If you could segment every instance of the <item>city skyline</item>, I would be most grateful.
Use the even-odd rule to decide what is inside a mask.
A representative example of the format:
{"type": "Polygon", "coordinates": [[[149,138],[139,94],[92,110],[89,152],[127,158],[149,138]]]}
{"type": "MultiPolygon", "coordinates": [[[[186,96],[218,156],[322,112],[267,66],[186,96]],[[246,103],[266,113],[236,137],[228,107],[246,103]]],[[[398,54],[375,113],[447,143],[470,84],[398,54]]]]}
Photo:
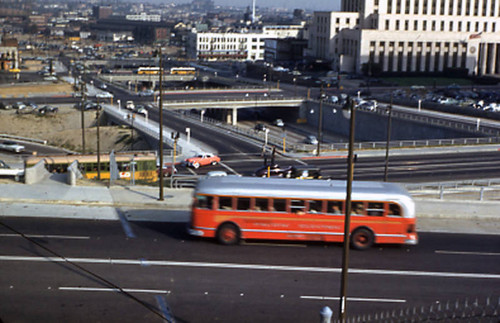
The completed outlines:
{"type": "MultiPolygon", "coordinates": [[[[300,0],[276,0],[268,2],[261,0],[256,0],[256,7],[272,7],[276,8],[299,9],[305,9],[323,11],[329,11],[338,10],[340,7],[340,0],[317,0],[304,4],[304,1],[300,0]]],[[[252,6],[252,0],[214,0],[214,5],[229,6],[239,6],[243,7],[252,6]]],[[[182,4],[191,3],[193,0],[173,0],[172,3],[182,4]]]]}

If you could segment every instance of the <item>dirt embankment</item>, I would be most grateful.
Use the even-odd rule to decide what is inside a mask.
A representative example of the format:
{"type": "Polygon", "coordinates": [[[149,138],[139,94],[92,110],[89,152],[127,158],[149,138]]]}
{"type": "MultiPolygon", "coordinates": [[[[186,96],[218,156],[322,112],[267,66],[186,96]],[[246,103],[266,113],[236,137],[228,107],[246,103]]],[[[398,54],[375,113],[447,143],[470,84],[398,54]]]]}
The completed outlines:
{"type": "MultiPolygon", "coordinates": [[[[59,110],[56,114],[50,115],[26,114],[16,114],[16,110],[0,110],[0,134],[7,134],[42,140],[46,140],[50,145],[67,149],[76,152],[82,152],[81,111],[77,110],[71,106],[59,106],[59,110]]],[[[135,131],[132,137],[132,132],[129,128],[121,126],[108,126],[104,125],[105,117],[102,117],[99,129],[100,145],[100,150],[103,152],[146,149],[149,149],[146,143],[138,137],[135,131]],[[132,146],[132,138],[134,141],[132,146]]],[[[87,153],[93,153],[97,151],[97,139],[96,112],[91,110],[84,113],[85,133],[85,144],[87,153]]]]}

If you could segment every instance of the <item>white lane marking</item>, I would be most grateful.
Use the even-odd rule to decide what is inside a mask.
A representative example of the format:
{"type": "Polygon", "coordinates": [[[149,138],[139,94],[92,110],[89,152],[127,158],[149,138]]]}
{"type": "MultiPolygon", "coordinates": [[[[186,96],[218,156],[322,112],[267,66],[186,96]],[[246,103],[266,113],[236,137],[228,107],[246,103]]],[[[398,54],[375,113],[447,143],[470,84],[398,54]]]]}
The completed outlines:
{"type": "MultiPolygon", "coordinates": [[[[399,303],[406,303],[406,300],[402,299],[395,299],[373,298],[363,298],[351,297],[347,297],[347,301],[369,302],[378,302],[399,303]]],[[[323,300],[337,300],[337,301],[341,298],[339,297],[317,296],[300,296],[301,299],[323,300]]]]}
{"type": "MultiPolygon", "coordinates": [[[[104,288],[82,287],[58,287],[59,290],[70,291],[78,291],[99,292],[120,292],[120,290],[116,288],[104,288]]],[[[164,294],[168,294],[171,292],[164,290],[142,289],[128,289],[124,288],[123,291],[131,293],[149,293],[164,294]]]]}
{"type": "Polygon", "coordinates": [[[273,246],[282,247],[298,247],[303,248],[307,247],[307,245],[299,244],[284,244],[274,243],[258,242],[254,242],[242,241],[241,243],[242,245],[259,246],[268,246],[275,247],[273,246]]]}
{"type": "MultiPolygon", "coordinates": [[[[43,235],[29,234],[25,234],[26,237],[33,238],[38,238],[57,239],[68,239],[83,240],[87,240],[91,238],[88,236],[79,236],[59,235],[43,235]]],[[[17,234],[0,234],[0,237],[21,237],[21,235],[17,234]]]]}
{"type": "Polygon", "coordinates": [[[237,171],[227,165],[227,164],[220,162],[219,164],[228,170],[232,173],[238,175],[240,175],[237,171]]]}
{"type": "Polygon", "coordinates": [[[463,255],[469,255],[488,256],[500,256],[500,253],[480,252],[476,252],[458,251],[452,251],[440,250],[436,250],[435,253],[440,254],[444,254],[463,255]]]}
{"type": "MultiPolygon", "coordinates": [[[[150,260],[147,262],[151,266],[170,266],[200,268],[246,269],[251,270],[299,271],[304,272],[337,273],[341,273],[342,268],[310,267],[270,265],[248,264],[224,263],[188,262],[150,260]]],[[[382,275],[433,277],[458,278],[479,279],[500,279],[500,274],[474,273],[442,272],[415,271],[401,270],[362,269],[361,269],[350,268],[349,274],[382,275]]],[[[64,262],[69,261],[77,263],[125,265],[142,265],[145,260],[125,259],[75,258],[45,257],[10,256],[0,256],[0,261],[20,261],[43,262],[64,262]]]]}

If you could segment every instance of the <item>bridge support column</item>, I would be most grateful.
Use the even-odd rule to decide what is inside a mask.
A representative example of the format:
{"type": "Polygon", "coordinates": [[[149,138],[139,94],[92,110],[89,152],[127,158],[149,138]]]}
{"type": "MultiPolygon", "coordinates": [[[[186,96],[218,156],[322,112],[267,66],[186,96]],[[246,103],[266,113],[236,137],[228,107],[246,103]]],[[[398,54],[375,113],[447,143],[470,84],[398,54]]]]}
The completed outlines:
{"type": "Polygon", "coordinates": [[[228,124],[232,124],[232,114],[231,114],[229,109],[225,109],[224,112],[225,110],[226,123],[228,124]]]}
{"type": "Polygon", "coordinates": [[[238,110],[237,108],[233,108],[232,111],[232,125],[236,126],[237,124],[237,114],[238,110]]]}

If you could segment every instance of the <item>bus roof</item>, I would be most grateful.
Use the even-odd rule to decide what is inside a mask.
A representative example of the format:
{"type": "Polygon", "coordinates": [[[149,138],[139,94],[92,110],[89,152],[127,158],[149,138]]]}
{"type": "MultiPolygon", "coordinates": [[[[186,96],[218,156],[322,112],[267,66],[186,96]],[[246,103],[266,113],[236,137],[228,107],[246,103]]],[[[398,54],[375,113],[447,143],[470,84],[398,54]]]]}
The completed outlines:
{"type": "MultiPolygon", "coordinates": [[[[212,177],[201,179],[196,188],[196,192],[202,194],[208,194],[238,196],[288,198],[334,199],[345,199],[346,195],[346,181],[334,180],[308,180],[276,178],[227,176],[223,177],[212,177]]],[[[412,198],[409,193],[402,187],[398,184],[393,183],[362,181],[354,181],[352,188],[352,200],[396,201],[401,200],[407,201],[412,198]]]]}
{"type": "MultiPolygon", "coordinates": [[[[80,163],[97,163],[97,154],[88,154],[84,155],[80,154],[70,154],[68,155],[49,155],[29,156],[26,160],[27,165],[33,165],[41,160],[45,160],[48,164],[69,164],[76,160],[80,163]]],[[[153,151],[145,151],[143,152],[115,152],[115,158],[117,162],[130,161],[133,157],[135,161],[150,160],[156,160],[156,153],[153,151]]],[[[110,155],[109,154],[101,154],[100,159],[101,162],[109,162],[110,155]]]]}

